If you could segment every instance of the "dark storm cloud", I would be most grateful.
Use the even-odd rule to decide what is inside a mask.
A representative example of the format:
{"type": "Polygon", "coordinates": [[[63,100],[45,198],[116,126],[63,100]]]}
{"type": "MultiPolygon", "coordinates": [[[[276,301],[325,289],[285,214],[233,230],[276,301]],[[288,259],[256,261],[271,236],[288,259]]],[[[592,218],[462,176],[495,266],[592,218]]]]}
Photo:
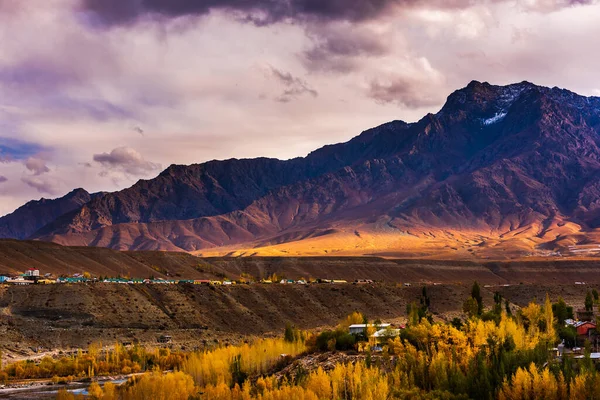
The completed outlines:
{"type": "Polygon", "coordinates": [[[312,71],[337,72],[349,72],[358,68],[361,58],[369,56],[381,56],[389,51],[387,42],[373,32],[355,27],[341,25],[343,26],[313,26],[306,31],[313,44],[310,48],[302,53],[302,61],[306,68],[312,71]]]}
{"type": "Polygon", "coordinates": [[[9,179],[4,176],[0,175],[0,183],[3,183],[9,181],[7,180],[9,179]]]}
{"type": "MultiPolygon", "coordinates": [[[[414,0],[81,0],[82,9],[92,13],[98,23],[109,25],[129,24],[143,16],[153,16],[170,18],[195,15],[204,15],[213,10],[222,10],[242,14],[243,18],[258,25],[266,25],[286,20],[309,20],[314,19],[326,21],[363,21],[375,18],[394,6],[451,9],[465,8],[477,4],[472,0],[428,0],[424,1],[414,0]]],[[[548,11],[576,5],[592,4],[597,0],[538,0],[526,2],[525,7],[533,10],[548,11]]],[[[502,2],[506,0],[489,0],[490,3],[502,2]]]]}
{"type": "Polygon", "coordinates": [[[92,12],[102,23],[109,25],[125,24],[133,21],[142,16],[151,15],[166,17],[176,17],[192,15],[204,15],[213,10],[223,10],[245,14],[246,19],[260,25],[273,23],[289,19],[307,19],[314,18],[326,20],[343,20],[358,21],[372,18],[379,14],[391,5],[405,3],[414,3],[410,0],[262,0],[82,0],[83,10],[92,12]]]}

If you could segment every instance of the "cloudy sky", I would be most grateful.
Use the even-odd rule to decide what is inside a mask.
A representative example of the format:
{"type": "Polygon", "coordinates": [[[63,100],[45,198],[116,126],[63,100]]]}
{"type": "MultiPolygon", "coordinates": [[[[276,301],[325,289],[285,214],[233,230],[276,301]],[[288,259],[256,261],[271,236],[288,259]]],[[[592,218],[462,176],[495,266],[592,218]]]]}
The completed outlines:
{"type": "Polygon", "coordinates": [[[123,189],[141,178],[150,178],[172,163],[185,164],[217,159],[265,156],[283,158],[302,156],[325,144],[346,141],[363,130],[394,119],[413,121],[440,108],[449,93],[474,79],[499,84],[528,80],[542,85],[564,87],[586,95],[600,95],[600,53],[596,48],[600,30],[600,2],[579,0],[71,0],[0,0],[0,216],[29,200],[60,196],[79,186],[91,191],[123,189]]]}

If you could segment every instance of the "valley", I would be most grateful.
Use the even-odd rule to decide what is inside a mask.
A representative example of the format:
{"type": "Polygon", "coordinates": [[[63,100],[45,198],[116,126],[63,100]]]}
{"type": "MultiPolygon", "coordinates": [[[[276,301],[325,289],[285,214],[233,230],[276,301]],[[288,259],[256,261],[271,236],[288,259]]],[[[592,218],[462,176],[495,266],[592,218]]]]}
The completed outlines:
{"type": "MultiPolygon", "coordinates": [[[[515,306],[523,306],[533,299],[543,299],[547,293],[555,300],[559,295],[575,307],[581,307],[587,291],[600,285],[600,262],[589,260],[476,262],[472,261],[349,257],[250,257],[198,258],[188,254],[156,252],[129,253],[97,248],[71,248],[45,243],[17,242],[19,246],[39,244],[45,248],[39,253],[28,253],[29,264],[58,275],[66,272],[63,263],[68,255],[72,263],[86,269],[95,275],[116,275],[124,271],[134,276],[152,274],[179,279],[224,279],[254,278],[256,283],[221,286],[182,284],[164,284],[72,283],[20,286],[0,285],[0,343],[5,359],[36,356],[34,352],[69,351],[95,343],[134,342],[156,346],[161,335],[171,335],[174,346],[195,349],[239,342],[264,335],[279,335],[288,322],[308,331],[334,325],[341,319],[354,311],[359,311],[371,318],[399,322],[406,321],[406,305],[418,300],[425,285],[431,300],[431,311],[436,319],[447,320],[463,314],[462,308],[474,280],[482,285],[485,304],[492,305],[494,292],[499,292],[515,306]],[[289,279],[339,279],[348,283],[262,284],[257,281],[272,276],[289,279]],[[366,278],[375,282],[356,284],[352,282],[366,278]],[[93,269],[97,265],[103,265],[103,269],[93,269]]],[[[0,273],[8,272],[3,266],[0,273]]]]}

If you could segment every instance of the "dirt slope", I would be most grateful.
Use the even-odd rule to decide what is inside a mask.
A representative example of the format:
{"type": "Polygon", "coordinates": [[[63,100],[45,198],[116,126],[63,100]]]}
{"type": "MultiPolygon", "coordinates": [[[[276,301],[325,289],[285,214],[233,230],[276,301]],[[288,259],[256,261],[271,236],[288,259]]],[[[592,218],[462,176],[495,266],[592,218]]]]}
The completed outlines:
{"type": "MultiPolygon", "coordinates": [[[[419,297],[421,287],[397,287],[393,285],[339,285],[313,285],[309,286],[257,285],[234,287],[218,287],[171,285],[152,285],[80,284],[76,285],[43,285],[31,287],[0,287],[0,346],[13,351],[31,346],[68,348],[72,346],[85,346],[91,342],[101,340],[105,343],[121,340],[130,341],[135,339],[154,344],[159,334],[169,333],[179,342],[190,345],[213,344],[217,341],[237,341],[249,336],[273,333],[280,334],[288,321],[306,329],[336,324],[352,311],[361,311],[371,318],[396,319],[405,315],[406,305],[419,297]]],[[[470,290],[468,286],[435,286],[430,289],[434,313],[457,311],[461,306],[453,299],[462,299],[470,290]]]]}

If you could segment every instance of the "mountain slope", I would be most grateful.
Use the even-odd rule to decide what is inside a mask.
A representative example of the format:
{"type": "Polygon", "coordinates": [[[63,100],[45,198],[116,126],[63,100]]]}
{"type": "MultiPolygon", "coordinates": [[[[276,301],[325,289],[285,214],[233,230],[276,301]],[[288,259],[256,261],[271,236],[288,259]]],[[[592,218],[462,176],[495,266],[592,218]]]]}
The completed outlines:
{"type": "Polygon", "coordinates": [[[38,232],[36,236],[58,233],[84,232],[116,224],[188,219],[222,214],[242,209],[274,189],[318,176],[390,151],[384,146],[380,146],[372,139],[378,136],[394,134],[407,128],[407,124],[401,121],[395,121],[367,131],[347,143],[327,146],[310,154],[306,157],[284,161],[267,158],[215,161],[187,166],[172,165],[152,180],[141,180],[130,188],[103,196],[53,222],[38,232]]]}
{"type": "Polygon", "coordinates": [[[64,214],[79,208],[94,198],[102,194],[90,194],[83,189],[79,188],[58,199],[47,199],[43,198],[37,201],[31,201],[16,210],[12,213],[0,218],[0,238],[8,238],[25,239],[42,227],[64,214]]]}
{"type": "MultiPolygon", "coordinates": [[[[223,252],[245,249],[244,254],[260,253],[268,248],[272,251],[307,253],[324,251],[358,253],[389,251],[423,246],[476,253],[475,246],[511,246],[521,252],[560,248],[595,238],[600,219],[600,99],[584,97],[562,89],[540,87],[527,82],[506,86],[497,86],[472,81],[468,86],[451,94],[440,112],[428,115],[416,123],[393,122],[366,132],[347,143],[325,147],[303,158],[286,161],[264,161],[269,167],[254,169],[255,160],[231,160],[222,163],[247,163],[232,174],[224,174],[213,180],[219,183],[219,190],[204,191],[200,197],[182,195],[180,199],[209,199],[220,207],[191,206],[189,214],[145,214],[139,217],[116,201],[114,208],[127,217],[102,220],[96,204],[111,196],[86,204],[84,215],[93,215],[93,223],[79,223],[78,218],[62,218],[37,233],[36,237],[65,244],[105,246],[120,249],[161,249],[195,251],[218,248],[223,252]],[[226,187],[220,182],[234,182],[226,187]]],[[[131,202],[137,210],[152,210],[136,197],[131,202]]],[[[173,180],[180,180],[191,167],[181,167],[182,171],[173,174],[173,180]]],[[[161,180],[166,172],[146,185],[164,185],[161,180]]],[[[167,209],[162,203],[156,210],[167,209]]],[[[199,171],[190,176],[204,176],[199,171]]],[[[115,198],[121,198],[124,192],[117,193],[115,198]]],[[[207,168],[205,164],[194,168],[207,168]]]]}

